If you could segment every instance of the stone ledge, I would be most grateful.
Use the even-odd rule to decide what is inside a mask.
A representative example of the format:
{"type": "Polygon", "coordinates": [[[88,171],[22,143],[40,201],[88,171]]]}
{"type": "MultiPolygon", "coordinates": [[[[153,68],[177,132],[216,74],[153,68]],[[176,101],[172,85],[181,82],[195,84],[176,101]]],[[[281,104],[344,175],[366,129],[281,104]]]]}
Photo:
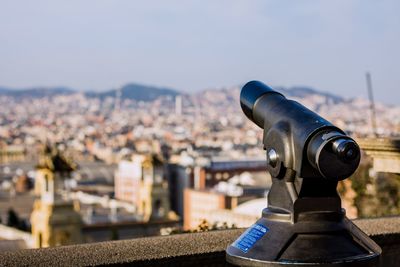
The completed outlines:
{"type": "Polygon", "coordinates": [[[373,160],[373,167],[376,172],[381,172],[400,173],[400,139],[382,138],[377,138],[373,139],[372,138],[368,139],[363,139],[357,140],[361,148],[365,151],[367,155],[371,156],[373,160]]]}
{"type": "Polygon", "coordinates": [[[362,149],[367,151],[368,152],[387,152],[400,153],[400,138],[394,139],[396,138],[365,138],[363,139],[357,139],[357,142],[362,149]]]}
{"type": "MultiPolygon", "coordinates": [[[[229,266],[225,261],[225,248],[231,243],[242,233],[244,229],[235,229],[209,232],[156,237],[141,238],[129,240],[95,243],[51,248],[41,249],[23,250],[15,252],[7,252],[0,254],[0,266],[125,266],[188,266],[229,266]]],[[[382,266],[396,266],[400,259],[400,217],[386,217],[373,219],[362,219],[354,221],[359,227],[373,238],[383,249],[382,266]]]]}

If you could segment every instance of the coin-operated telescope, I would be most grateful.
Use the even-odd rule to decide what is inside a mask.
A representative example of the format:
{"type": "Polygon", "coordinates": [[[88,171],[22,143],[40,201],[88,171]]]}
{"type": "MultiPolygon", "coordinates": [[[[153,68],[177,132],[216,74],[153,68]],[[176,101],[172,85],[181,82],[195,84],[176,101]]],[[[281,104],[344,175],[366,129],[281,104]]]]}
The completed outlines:
{"type": "Polygon", "coordinates": [[[248,118],[264,130],[263,142],[267,157],[267,168],[272,177],[272,185],[268,195],[268,206],[262,212],[262,217],[226,249],[227,262],[242,266],[377,266],[381,251],[380,247],[350,221],[345,215],[345,211],[341,206],[341,200],[336,189],[337,183],[353,174],[360,162],[360,150],[356,142],[334,125],[295,101],[289,100],[263,83],[256,81],[251,81],[242,88],[240,99],[242,110],[248,118]]]}

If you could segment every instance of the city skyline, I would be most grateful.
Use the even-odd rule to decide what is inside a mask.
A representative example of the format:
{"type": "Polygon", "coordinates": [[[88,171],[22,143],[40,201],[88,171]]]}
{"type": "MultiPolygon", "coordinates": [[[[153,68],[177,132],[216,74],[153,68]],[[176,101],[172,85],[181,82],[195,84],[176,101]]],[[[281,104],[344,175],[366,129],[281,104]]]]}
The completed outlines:
{"type": "Polygon", "coordinates": [[[64,86],[84,90],[95,89],[101,91],[118,87],[130,82],[173,88],[180,91],[191,92],[203,89],[239,85],[255,78],[273,86],[306,86],[347,97],[362,96],[366,98],[365,71],[371,71],[376,101],[392,104],[399,104],[400,94],[400,76],[395,72],[399,68],[400,56],[396,49],[400,44],[400,19],[396,13],[400,4],[395,1],[334,1],[307,1],[300,3],[265,1],[246,2],[238,1],[224,1],[216,3],[195,1],[182,3],[175,1],[165,3],[161,1],[143,2],[119,1],[115,2],[97,1],[77,2],[36,1],[22,5],[10,2],[3,4],[0,14],[0,85],[13,88],[64,86]]]}

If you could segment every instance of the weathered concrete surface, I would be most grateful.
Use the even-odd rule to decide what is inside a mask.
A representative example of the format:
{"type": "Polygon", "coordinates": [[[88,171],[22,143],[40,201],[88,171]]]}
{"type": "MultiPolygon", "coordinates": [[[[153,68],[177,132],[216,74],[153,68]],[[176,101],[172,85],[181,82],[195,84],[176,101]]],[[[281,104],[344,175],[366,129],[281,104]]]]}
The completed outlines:
{"type": "MultiPolygon", "coordinates": [[[[229,266],[225,261],[225,248],[231,243],[242,233],[242,229],[189,234],[185,234],[161,237],[142,238],[123,241],[106,242],[60,247],[43,249],[25,250],[0,254],[0,266],[117,266],[193,266],[229,266]]],[[[388,218],[366,219],[356,220],[355,223],[375,240],[383,249],[382,266],[399,266],[400,258],[400,217],[386,217],[388,218]]]]}
{"type": "Polygon", "coordinates": [[[391,217],[384,217],[380,218],[368,219],[354,220],[355,224],[370,236],[377,244],[381,246],[383,252],[381,258],[380,262],[380,266],[384,267],[388,266],[389,267],[393,266],[394,267],[400,266],[400,217],[396,216],[391,217]]]}
{"type": "Polygon", "coordinates": [[[88,266],[111,265],[128,265],[135,264],[135,266],[199,266],[198,263],[201,262],[203,266],[221,266],[225,261],[224,251],[227,245],[235,239],[243,230],[229,230],[227,231],[215,231],[203,233],[174,235],[172,236],[141,238],[123,241],[104,242],[71,246],[51,248],[27,250],[23,250],[12,253],[6,253],[0,254],[0,266],[88,266]]]}

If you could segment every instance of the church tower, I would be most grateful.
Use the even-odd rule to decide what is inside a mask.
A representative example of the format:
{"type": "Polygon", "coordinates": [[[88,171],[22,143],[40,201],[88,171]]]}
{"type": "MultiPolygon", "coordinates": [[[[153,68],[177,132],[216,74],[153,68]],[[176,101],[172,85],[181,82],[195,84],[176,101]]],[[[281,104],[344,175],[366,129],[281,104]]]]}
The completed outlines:
{"type": "Polygon", "coordinates": [[[41,154],[36,168],[35,187],[35,194],[38,196],[34,203],[34,208],[31,216],[32,234],[35,243],[35,247],[48,247],[81,243],[82,236],[81,231],[82,222],[80,214],[75,210],[72,201],[63,200],[59,192],[63,185],[64,179],[69,178],[72,172],[76,169],[76,165],[72,162],[68,160],[55,148],[46,145],[41,154]]]}
{"type": "Polygon", "coordinates": [[[144,158],[142,165],[142,175],[141,179],[138,206],[138,211],[143,217],[144,221],[153,220],[167,219],[170,214],[170,208],[168,186],[167,182],[164,178],[164,165],[162,161],[158,156],[154,155],[149,155],[144,158]]]}

